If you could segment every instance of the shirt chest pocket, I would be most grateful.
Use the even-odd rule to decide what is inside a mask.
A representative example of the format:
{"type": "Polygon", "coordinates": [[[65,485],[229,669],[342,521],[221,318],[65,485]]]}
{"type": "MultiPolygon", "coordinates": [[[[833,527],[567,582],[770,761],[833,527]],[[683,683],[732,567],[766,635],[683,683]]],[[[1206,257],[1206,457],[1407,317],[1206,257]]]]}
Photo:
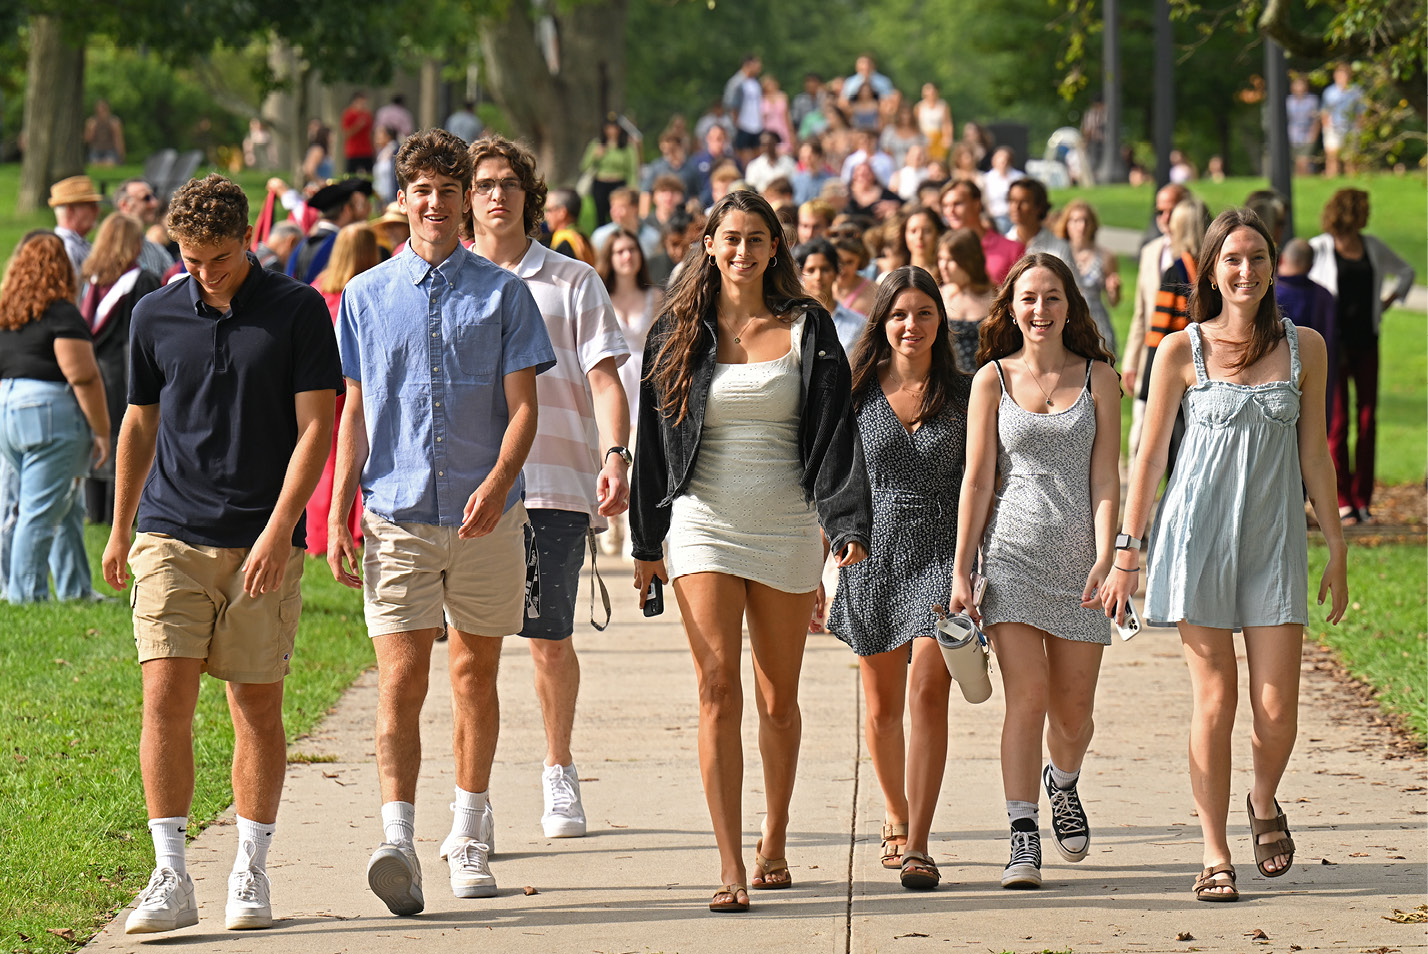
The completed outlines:
{"type": "Polygon", "coordinates": [[[501,329],[498,319],[475,322],[464,322],[456,327],[452,337],[457,366],[465,376],[474,381],[489,382],[495,379],[499,372],[501,364],[501,329]]]}

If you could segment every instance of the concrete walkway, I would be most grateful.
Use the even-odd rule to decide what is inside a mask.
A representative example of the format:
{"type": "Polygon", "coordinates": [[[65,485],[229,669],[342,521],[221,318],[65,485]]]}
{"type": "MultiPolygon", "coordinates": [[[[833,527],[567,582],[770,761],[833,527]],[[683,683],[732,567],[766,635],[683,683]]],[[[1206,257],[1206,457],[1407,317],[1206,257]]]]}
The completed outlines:
{"type": "MultiPolygon", "coordinates": [[[[315,734],[292,745],[292,755],[335,757],[335,761],[291,765],[271,861],[277,927],[264,933],[223,931],[224,891],[235,839],[230,816],[205,831],[189,848],[201,906],[199,926],[167,935],[126,938],[122,913],[89,947],[96,952],[166,949],[293,954],[389,952],[799,952],[803,954],[1042,951],[1424,951],[1426,926],[1385,920],[1425,902],[1425,762],[1404,756],[1329,677],[1306,662],[1299,745],[1280,793],[1300,849],[1291,874],[1271,882],[1255,874],[1243,809],[1232,808],[1231,825],[1244,902],[1229,905],[1196,903],[1189,889],[1201,856],[1186,772],[1187,679],[1174,631],[1150,631],[1107,650],[1098,699],[1098,731],[1080,785],[1095,830],[1091,854],[1081,865],[1064,865],[1049,842],[1049,809],[1043,807],[1046,885],[1040,892],[1004,892],[997,883],[1008,849],[997,756],[1002,692],[983,705],[953,704],[952,751],[931,847],[945,878],[935,893],[906,892],[876,860],[882,801],[861,738],[861,699],[854,656],[831,636],[810,637],[803,678],[804,741],[789,850],[796,885],[788,891],[754,892],[752,913],[716,917],[705,910],[719,871],[697,769],[695,692],[690,660],[675,611],[650,622],[637,615],[627,589],[628,570],[609,566],[617,613],[607,633],[579,632],[584,681],[577,731],[578,760],[591,832],[585,839],[551,841],[540,836],[539,763],[543,746],[528,654],[519,639],[508,639],[501,680],[503,731],[493,780],[499,897],[475,902],[452,899],[437,848],[448,827],[451,786],[449,696],[442,658],[425,715],[425,755],[417,818],[418,848],[426,878],[427,911],[417,918],[393,918],[365,886],[365,862],[381,836],[372,740],[375,678],[364,676],[315,734]]],[[[747,851],[751,866],[763,788],[756,759],[745,761],[747,851]]],[[[1232,802],[1241,805],[1249,782],[1248,709],[1242,705],[1232,802]]],[[[746,703],[745,754],[757,752],[752,699],[746,703]]]]}

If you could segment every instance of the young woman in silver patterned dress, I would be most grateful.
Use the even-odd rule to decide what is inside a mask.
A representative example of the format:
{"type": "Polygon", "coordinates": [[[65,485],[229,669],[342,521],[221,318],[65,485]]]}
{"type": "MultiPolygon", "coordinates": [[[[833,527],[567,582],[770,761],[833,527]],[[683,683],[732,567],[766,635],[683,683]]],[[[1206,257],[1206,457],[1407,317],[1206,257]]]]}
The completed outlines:
{"type": "Polygon", "coordinates": [[[1066,861],[1081,861],[1088,851],[1091,831],[1076,788],[1081,766],[1093,733],[1092,709],[1103,648],[1110,641],[1110,624],[1101,611],[1098,591],[1110,569],[1119,499],[1120,383],[1072,273],[1060,257],[1032,252],[1013,266],[984,323],[969,408],[967,465],[961,495],[955,581],[949,609],[973,614],[971,571],[980,543],[982,571],[989,582],[979,614],[999,661],[1007,701],[1001,743],[1002,776],[1011,826],[1011,858],[1001,879],[1004,888],[1040,887],[1039,775],[1050,802],[1056,847],[1066,861]],[[1050,761],[1041,768],[1043,730],[1050,761]]]}

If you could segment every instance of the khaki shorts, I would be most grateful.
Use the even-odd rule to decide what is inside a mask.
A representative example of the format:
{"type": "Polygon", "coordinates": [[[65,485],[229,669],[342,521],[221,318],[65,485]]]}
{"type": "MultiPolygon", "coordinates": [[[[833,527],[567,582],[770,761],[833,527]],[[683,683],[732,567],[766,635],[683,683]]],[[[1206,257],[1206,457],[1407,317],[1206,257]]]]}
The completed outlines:
{"type": "Polygon", "coordinates": [[[251,549],[195,546],[163,534],[139,533],[128,556],[134,576],[131,592],[134,634],[140,663],[162,658],[194,658],[204,660],[203,671],[227,682],[262,684],[280,681],[289,671],[302,604],[300,582],[303,570],[303,550],[293,547],[279,590],[254,598],[243,593],[244,575],[241,568],[251,549]]]}
{"type": "Polygon", "coordinates": [[[457,526],[393,523],[367,510],[363,515],[363,584],[366,621],[370,637],[442,627],[443,617],[457,630],[474,635],[499,636],[520,632],[524,618],[525,572],[525,530],[528,520],[524,505],[518,502],[503,515],[489,535],[467,540],[459,539],[457,526]]]}

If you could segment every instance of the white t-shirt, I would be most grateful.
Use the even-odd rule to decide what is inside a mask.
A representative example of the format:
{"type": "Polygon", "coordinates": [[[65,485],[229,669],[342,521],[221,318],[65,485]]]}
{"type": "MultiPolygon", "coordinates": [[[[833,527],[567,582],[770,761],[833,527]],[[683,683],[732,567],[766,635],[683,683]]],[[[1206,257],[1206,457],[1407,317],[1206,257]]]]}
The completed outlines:
{"type": "Polygon", "coordinates": [[[631,356],[605,286],[593,268],[532,241],[525,256],[513,271],[524,280],[543,317],[557,360],[555,367],[537,377],[538,430],[524,469],[527,507],[588,513],[593,529],[604,529],[607,521],[597,514],[596,481],[602,465],[598,429],[587,374],[599,361],[612,356],[618,368],[631,356]]]}

